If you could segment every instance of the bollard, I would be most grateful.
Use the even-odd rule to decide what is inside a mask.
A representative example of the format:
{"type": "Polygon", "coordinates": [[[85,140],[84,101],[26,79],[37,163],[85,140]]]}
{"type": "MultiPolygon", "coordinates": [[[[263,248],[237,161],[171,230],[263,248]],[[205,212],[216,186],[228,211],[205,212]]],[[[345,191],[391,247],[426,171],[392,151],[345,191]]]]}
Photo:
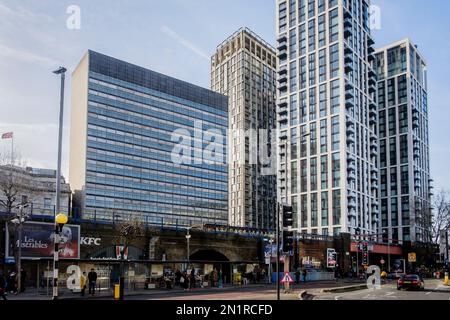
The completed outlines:
{"type": "Polygon", "coordinates": [[[445,285],[449,285],[449,273],[447,272],[445,272],[444,283],[445,285]]]}
{"type": "Polygon", "coordinates": [[[114,298],[115,300],[119,300],[120,298],[120,286],[119,284],[115,284],[114,287],[114,298]]]}

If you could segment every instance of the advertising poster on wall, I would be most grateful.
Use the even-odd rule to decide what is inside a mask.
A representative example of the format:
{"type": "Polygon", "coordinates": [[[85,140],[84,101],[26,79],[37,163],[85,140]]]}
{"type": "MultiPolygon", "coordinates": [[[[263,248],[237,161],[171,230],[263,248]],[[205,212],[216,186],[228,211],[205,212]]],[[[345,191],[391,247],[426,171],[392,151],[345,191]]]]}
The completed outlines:
{"type": "MultiPolygon", "coordinates": [[[[54,236],[54,224],[50,223],[34,222],[27,222],[23,225],[22,236],[22,259],[42,259],[53,258],[54,252],[54,244],[53,240],[54,236]]],[[[80,226],[74,225],[66,225],[62,228],[61,235],[61,242],[59,245],[59,255],[60,259],[80,259],[80,226]]],[[[18,249],[20,240],[16,239],[15,243],[11,243],[11,239],[10,235],[11,229],[7,227],[6,230],[6,257],[11,259],[13,256],[13,245],[18,249]]]]}

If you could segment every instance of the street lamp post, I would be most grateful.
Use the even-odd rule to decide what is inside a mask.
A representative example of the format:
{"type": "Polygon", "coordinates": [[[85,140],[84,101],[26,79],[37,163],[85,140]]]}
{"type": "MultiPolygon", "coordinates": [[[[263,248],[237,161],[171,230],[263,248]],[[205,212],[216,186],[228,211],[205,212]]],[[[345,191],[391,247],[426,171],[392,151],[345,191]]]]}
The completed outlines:
{"type": "Polygon", "coordinates": [[[58,75],[61,75],[60,101],[59,123],[58,144],[58,156],[56,184],[56,206],[55,215],[60,214],[60,204],[61,182],[61,172],[62,150],[62,139],[63,129],[64,107],[64,100],[65,78],[65,74],[67,69],[62,67],[52,72],[58,75]]]}
{"type": "Polygon", "coordinates": [[[189,231],[190,231],[190,227],[189,229],[188,227],[186,236],[187,242],[187,262],[186,271],[189,272],[190,258],[190,241],[191,235],[189,231]]]}
{"type": "Polygon", "coordinates": [[[269,239],[270,248],[270,252],[269,269],[269,284],[273,283],[272,282],[272,251],[274,239],[272,238],[269,239]]]}
{"type": "Polygon", "coordinates": [[[277,259],[276,264],[276,280],[277,296],[277,300],[280,300],[280,279],[279,275],[280,261],[280,214],[280,208],[281,204],[277,204],[276,217],[276,244],[277,242],[276,249],[276,255],[277,259]]]}
{"type": "Polygon", "coordinates": [[[54,254],[53,267],[54,271],[53,278],[53,300],[57,300],[58,298],[58,284],[59,262],[59,252],[60,234],[64,225],[68,223],[68,218],[66,215],[62,214],[58,214],[55,218],[54,242],[54,254]]]}
{"type": "Polygon", "coordinates": [[[29,203],[24,203],[17,206],[19,210],[19,215],[15,220],[14,218],[11,222],[17,225],[18,233],[18,251],[17,272],[17,289],[18,293],[20,293],[22,289],[23,284],[22,283],[21,271],[22,267],[21,260],[22,262],[22,239],[23,225],[26,220],[26,219],[23,214],[23,209],[27,207],[28,207],[29,203]]]}

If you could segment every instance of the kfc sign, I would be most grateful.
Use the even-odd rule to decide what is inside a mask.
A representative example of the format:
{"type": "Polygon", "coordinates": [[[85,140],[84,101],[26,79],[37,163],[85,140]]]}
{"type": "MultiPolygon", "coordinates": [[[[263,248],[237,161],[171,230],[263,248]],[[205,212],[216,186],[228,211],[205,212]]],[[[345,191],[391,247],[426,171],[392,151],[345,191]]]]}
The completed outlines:
{"type": "Polygon", "coordinates": [[[81,237],[81,245],[88,246],[100,246],[101,244],[101,238],[87,237],[81,237]]]}

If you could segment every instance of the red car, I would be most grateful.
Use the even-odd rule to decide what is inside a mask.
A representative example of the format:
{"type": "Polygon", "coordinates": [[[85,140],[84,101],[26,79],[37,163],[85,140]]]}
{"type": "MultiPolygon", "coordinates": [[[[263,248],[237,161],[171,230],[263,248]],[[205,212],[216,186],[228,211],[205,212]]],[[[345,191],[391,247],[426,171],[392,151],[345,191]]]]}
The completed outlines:
{"type": "Polygon", "coordinates": [[[400,277],[400,278],[397,282],[397,290],[406,289],[412,289],[421,290],[421,291],[425,289],[424,281],[420,276],[416,275],[405,275],[400,277]]]}

